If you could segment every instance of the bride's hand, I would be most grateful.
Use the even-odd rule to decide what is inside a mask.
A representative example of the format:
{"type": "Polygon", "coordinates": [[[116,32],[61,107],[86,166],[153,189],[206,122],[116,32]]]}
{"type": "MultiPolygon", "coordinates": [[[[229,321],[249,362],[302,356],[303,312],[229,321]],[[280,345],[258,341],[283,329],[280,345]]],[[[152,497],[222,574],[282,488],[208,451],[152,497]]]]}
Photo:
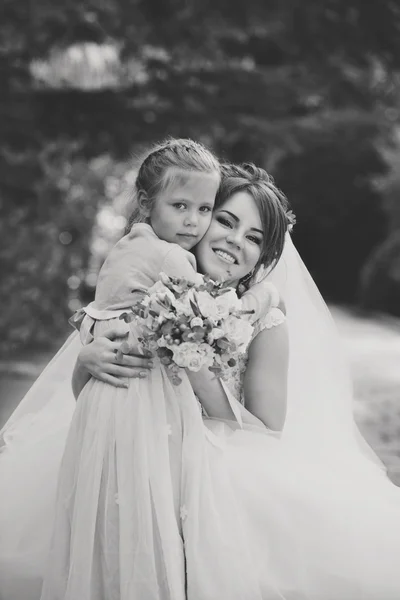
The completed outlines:
{"type": "Polygon", "coordinates": [[[121,345],[125,336],[115,329],[111,329],[103,335],[105,336],[98,337],[89,344],[83,347],[80,352],[78,358],[79,364],[87,370],[91,375],[100,380],[116,387],[128,387],[128,383],[123,379],[128,378],[141,378],[146,377],[153,364],[150,356],[144,356],[138,347],[131,347],[129,354],[123,354],[119,360],[116,360],[116,354],[121,345]]]}

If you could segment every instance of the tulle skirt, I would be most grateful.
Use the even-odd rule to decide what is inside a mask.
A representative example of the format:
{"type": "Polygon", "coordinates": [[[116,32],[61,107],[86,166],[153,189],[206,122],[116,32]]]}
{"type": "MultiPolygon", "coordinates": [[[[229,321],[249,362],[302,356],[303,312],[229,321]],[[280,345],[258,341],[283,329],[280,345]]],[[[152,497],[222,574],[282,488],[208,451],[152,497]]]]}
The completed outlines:
{"type": "MultiPolygon", "coordinates": [[[[79,397],[68,434],[59,472],[53,531],[45,570],[41,600],[183,600],[188,596],[194,598],[217,598],[221,589],[233,600],[249,592],[248,577],[243,577],[239,567],[243,565],[243,543],[236,503],[225,504],[226,493],[231,497],[226,469],[210,468],[210,446],[215,447],[218,456],[222,456],[218,438],[204,426],[199,404],[185,374],[179,387],[172,384],[164,368],[159,363],[145,379],[130,379],[128,389],[116,388],[95,379],[90,380],[79,397]],[[186,544],[196,544],[196,552],[186,553],[186,544]],[[232,569],[236,569],[237,576],[232,576],[232,569]]],[[[110,327],[109,322],[99,322],[96,326],[97,336],[110,327]]]]}
{"type": "MultiPolygon", "coordinates": [[[[393,485],[384,472],[363,457],[319,459],[318,448],[312,453],[280,441],[270,434],[259,433],[231,428],[216,421],[204,421],[208,427],[225,439],[225,461],[236,500],[240,504],[247,544],[252,554],[252,562],[261,590],[267,590],[272,576],[275,588],[280,590],[283,598],[300,600],[394,600],[400,597],[400,488],[393,485]]],[[[267,592],[262,598],[269,599],[267,592]]]]}
{"type": "Polygon", "coordinates": [[[46,389],[52,398],[31,403],[32,412],[20,410],[6,430],[6,444],[0,455],[0,599],[7,600],[277,600],[398,600],[400,596],[400,492],[377,467],[363,457],[327,457],[286,442],[264,429],[239,428],[237,424],[202,418],[198,404],[186,378],[180,386],[173,386],[162,368],[155,368],[147,380],[131,380],[129,389],[115,389],[94,379],[86,386],[75,406],[67,380],[73,370],[71,364],[61,377],[50,369],[37,384],[35,398],[46,389]],[[53,390],[43,385],[57,375],[53,390]]]}

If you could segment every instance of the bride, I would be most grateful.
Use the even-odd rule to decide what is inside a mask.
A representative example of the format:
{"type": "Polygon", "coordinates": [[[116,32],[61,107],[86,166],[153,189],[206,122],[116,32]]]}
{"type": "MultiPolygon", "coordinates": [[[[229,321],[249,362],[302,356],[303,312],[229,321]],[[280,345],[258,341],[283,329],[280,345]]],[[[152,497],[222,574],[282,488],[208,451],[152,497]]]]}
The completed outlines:
{"type": "MultiPolygon", "coordinates": [[[[222,441],[220,448],[210,444],[210,467],[216,480],[224,480],[219,493],[225,495],[225,505],[235,505],[243,536],[241,541],[242,569],[246,565],[247,584],[254,585],[248,595],[236,596],[245,600],[254,598],[296,600],[397,600],[400,596],[400,571],[397,566],[400,555],[400,490],[388,478],[383,465],[359,433],[352,416],[352,387],[334,323],[324,302],[287,233],[284,253],[275,271],[269,276],[285,298],[290,350],[286,421],[281,433],[256,428],[204,416],[204,425],[222,441]]],[[[115,343],[103,338],[80,352],[80,368],[87,368],[97,377],[137,375],[135,359],[124,357],[124,364],[116,368],[108,354],[115,343]]],[[[249,360],[228,384],[232,392],[245,405],[246,378],[253,376],[251,346],[249,360]]],[[[199,525],[198,543],[204,535],[215,539],[216,534],[202,521],[199,525]]],[[[276,317],[263,325],[281,327],[283,322],[276,312],[276,317]]],[[[193,553],[192,561],[196,561],[196,544],[184,547],[186,554],[193,553]]],[[[201,264],[202,248],[197,248],[197,263],[201,264]]],[[[216,535],[229,537],[228,532],[221,528],[216,535]]],[[[222,589],[217,596],[228,600],[222,589]]],[[[270,416],[271,407],[264,399],[270,416]]]]}
{"type": "MultiPolygon", "coordinates": [[[[212,401],[199,397],[207,412],[202,421],[210,434],[206,448],[208,469],[205,480],[194,477],[198,488],[190,504],[180,506],[186,561],[194,587],[187,589],[188,600],[258,600],[399,600],[400,578],[397,562],[400,555],[400,491],[387,479],[383,466],[358,433],[352,417],[351,385],[332,319],[287,232],[284,252],[276,269],[269,276],[285,302],[286,320],[279,304],[260,324],[246,360],[228,385],[241,407],[237,422],[213,417],[212,401]],[[273,405],[273,381],[279,391],[286,385],[286,330],[289,337],[290,356],[287,389],[287,413],[283,402],[273,405]],[[247,419],[246,390],[249,385],[257,392],[259,426],[247,419]],[[269,373],[268,398],[262,388],[254,389],[255,382],[260,382],[269,373]],[[227,581],[229,574],[234,584],[228,589],[218,586],[218,581],[227,581]]],[[[40,596],[40,581],[48,548],[57,474],[68,428],[75,407],[68,384],[76,358],[99,378],[112,378],[118,386],[117,374],[136,375],[135,364],[143,371],[142,360],[126,356],[121,367],[115,363],[114,342],[103,337],[82,350],[74,333],[12,416],[3,431],[4,445],[0,460],[1,501],[0,510],[0,600],[37,600],[40,596]]],[[[240,219],[257,219],[257,212],[251,203],[225,234],[225,244],[243,244],[240,219]]],[[[195,249],[199,268],[213,275],[214,259],[209,252],[212,230],[195,249]]]]}

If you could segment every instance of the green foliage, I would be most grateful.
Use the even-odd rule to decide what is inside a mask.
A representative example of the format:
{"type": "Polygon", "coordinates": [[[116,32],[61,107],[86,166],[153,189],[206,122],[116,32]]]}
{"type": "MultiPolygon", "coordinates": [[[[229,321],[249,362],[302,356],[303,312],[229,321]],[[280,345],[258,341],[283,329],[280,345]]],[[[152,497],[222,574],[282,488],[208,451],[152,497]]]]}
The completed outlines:
{"type": "Polygon", "coordinates": [[[398,100],[391,76],[400,63],[400,6],[391,0],[279,0],[251,0],[247,2],[167,0],[85,0],[67,5],[59,0],[37,0],[29,13],[19,0],[4,0],[0,41],[0,105],[2,144],[0,155],[1,279],[0,302],[8,307],[0,317],[0,346],[7,349],[34,341],[44,341],[62,330],[80,287],[65,283],[75,274],[83,282],[89,262],[91,232],[97,207],[107,199],[103,178],[111,177],[113,161],[123,161],[148,143],[167,135],[189,135],[212,145],[219,153],[234,160],[253,160],[269,167],[294,204],[299,216],[296,239],[324,289],[332,294],[340,282],[332,275],[335,262],[325,262],[329,253],[344,262],[348,253],[345,279],[340,281],[344,299],[353,298],[356,273],[371,247],[383,237],[379,194],[370,181],[385,168],[375,149],[387,135],[387,109],[398,100]],[[109,155],[108,167],[92,173],[93,158],[109,155]],[[307,242],[315,236],[320,263],[307,242]],[[351,246],[352,229],[358,230],[351,246]],[[366,221],[360,228],[360,213],[366,221]]]}
{"type": "Polygon", "coordinates": [[[310,271],[317,281],[322,292],[331,300],[342,302],[356,302],[358,292],[358,275],[372,249],[386,237],[386,218],[382,210],[378,191],[373,185],[373,179],[386,172],[386,164],[374,144],[377,133],[375,123],[352,123],[352,127],[343,122],[317,132],[309,139],[306,151],[300,155],[295,154],[289,155],[279,163],[277,178],[291,200],[298,220],[293,233],[295,242],[310,271]]]}
{"type": "Polygon", "coordinates": [[[370,254],[361,272],[359,291],[359,303],[365,309],[389,313],[400,317],[400,195],[399,148],[399,136],[397,132],[395,145],[385,151],[390,168],[389,174],[385,178],[378,180],[378,189],[383,198],[383,206],[388,219],[388,235],[370,254]]]}
{"type": "Polygon", "coordinates": [[[371,255],[363,268],[360,283],[360,304],[363,309],[388,313],[400,317],[400,232],[398,231],[387,238],[383,243],[379,245],[371,255]]]}
{"type": "Polygon", "coordinates": [[[0,302],[2,309],[0,313],[1,352],[8,353],[34,341],[40,345],[46,345],[55,336],[64,334],[67,329],[67,320],[71,313],[68,303],[70,298],[69,278],[86,270],[89,257],[90,232],[96,214],[97,204],[102,192],[96,178],[90,176],[85,163],[72,161],[71,154],[65,148],[54,145],[49,147],[37,158],[45,175],[37,184],[35,200],[23,197],[16,208],[7,214],[3,203],[3,213],[7,217],[0,220],[0,238],[2,242],[0,250],[1,273],[0,302]],[[88,178],[92,195],[85,195],[82,182],[88,178]]]}

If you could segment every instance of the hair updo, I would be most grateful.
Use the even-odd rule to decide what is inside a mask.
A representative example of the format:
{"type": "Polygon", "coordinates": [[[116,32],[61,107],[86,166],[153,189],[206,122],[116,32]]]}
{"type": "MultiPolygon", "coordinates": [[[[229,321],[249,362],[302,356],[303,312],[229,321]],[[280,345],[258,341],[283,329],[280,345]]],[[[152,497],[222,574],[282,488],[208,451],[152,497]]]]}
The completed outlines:
{"type": "MultiPolygon", "coordinates": [[[[260,257],[254,271],[256,273],[261,266],[272,271],[283,253],[286,231],[294,224],[294,215],[289,209],[289,204],[285,195],[275,184],[273,179],[264,169],[257,167],[251,163],[245,163],[238,165],[227,163],[221,165],[221,181],[216,200],[216,206],[220,207],[235,194],[241,192],[246,192],[253,198],[258,209],[264,233],[260,257]]],[[[241,281],[242,286],[248,287],[253,273],[241,281]]]]}
{"type": "Polygon", "coordinates": [[[143,159],[139,168],[135,183],[135,193],[134,208],[128,222],[128,229],[136,222],[144,221],[137,199],[141,192],[145,193],[150,210],[158,195],[172,182],[174,175],[169,174],[168,170],[172,168],[188,171],[206,173],[215,173],[220,174],[220,163],[214,154],[202,144],[191,139],[171,138],[153,147],[143,159]]]}

